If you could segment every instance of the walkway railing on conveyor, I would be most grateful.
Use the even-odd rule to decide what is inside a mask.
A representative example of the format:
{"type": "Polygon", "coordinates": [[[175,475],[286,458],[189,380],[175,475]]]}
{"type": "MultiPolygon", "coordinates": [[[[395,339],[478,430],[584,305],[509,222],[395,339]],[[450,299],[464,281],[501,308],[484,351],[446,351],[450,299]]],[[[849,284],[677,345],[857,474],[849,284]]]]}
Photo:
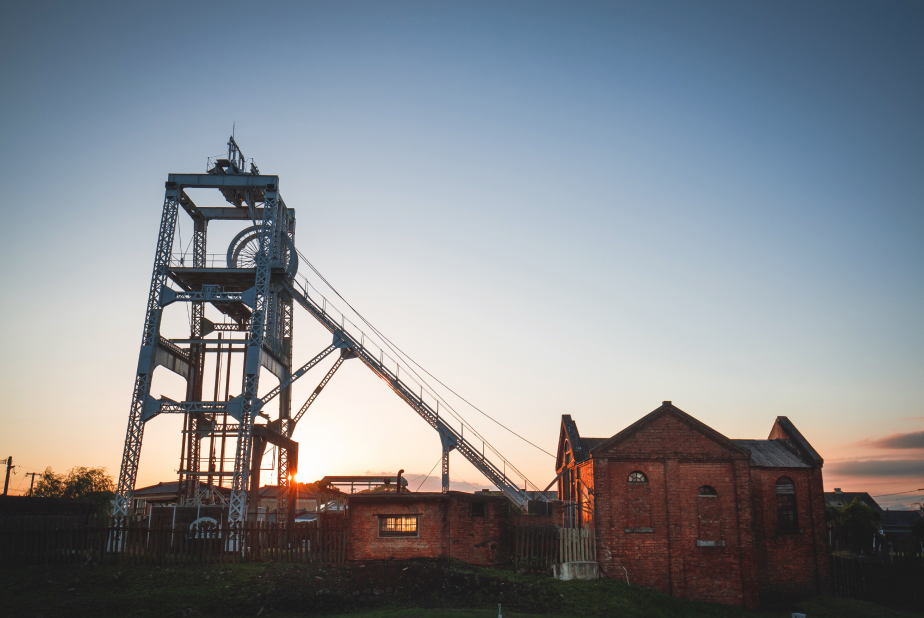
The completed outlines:
{"type": "Polygon", "coordinates": [[[503,492],[505,496],[525,511],[528,499],[527,493],[509,479],[506,473],[506,459],[501,469],[486,457],[483,442],[481,453],[464,435],[464,424],[460,424],[460,430],[454,429],[447,421],[445,412],[441,417],[439,398],[411,376],[407,369],[402,372],[401,364],[366,336],[362,329],[349,320],[322,295],[295,280],[285,283],[292,297],[336,337],[342,338],[345,347],[351,348],[373,372],[377,374],[429,424],[444,436],[470,463],[503,492]]]}

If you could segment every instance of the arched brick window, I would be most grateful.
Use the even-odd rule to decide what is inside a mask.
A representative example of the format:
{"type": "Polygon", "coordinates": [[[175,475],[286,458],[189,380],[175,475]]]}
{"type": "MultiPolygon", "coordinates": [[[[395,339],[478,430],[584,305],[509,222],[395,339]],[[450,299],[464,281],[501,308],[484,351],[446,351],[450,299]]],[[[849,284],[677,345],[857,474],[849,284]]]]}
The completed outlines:
{"type": "Polygon", "coordinates": [[[699,531],[698,536],[698,545],[702,546],[706,545],[715,546],[722,540],[721,510],[717,492],[713,486],[703,485],[697,491],[697,510],[699,531]]]}
{"type": "Polygon", "coordinates": [[[643,483],[647,484],[648,480],[645,474],[639,471],[634,471],[629,474],[628,479],[628,483],[643,483]]]}
{"type": "Polygon", "coordinates": [[[650,489],[647,476],[640,471],[633,471],[628,475],[626,487],[626,499],[624,503],[625,513],[625,526],[626,532],[651,532],[651,510],[650,489]]]}
{"type": "Polygon", "coordinates": [[[778,529],[782,532],[793,532],[798,530],[798,520],[796,495],[794,482],[788,477],[780,477],[776,483],[777,507],[778,529]]]}

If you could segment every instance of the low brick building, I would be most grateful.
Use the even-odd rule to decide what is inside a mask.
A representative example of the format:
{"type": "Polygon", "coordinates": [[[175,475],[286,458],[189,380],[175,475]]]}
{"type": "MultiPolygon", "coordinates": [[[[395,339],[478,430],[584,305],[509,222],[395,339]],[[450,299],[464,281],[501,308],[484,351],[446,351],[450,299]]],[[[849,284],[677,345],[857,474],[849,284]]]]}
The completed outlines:
{"type": "Polygon", "coordinates": [[[348,560],[398,559],[451,557],[471,564],[488,565],[502,563],[509,554],[511,516],[509,501],[504,497],[450,491],[446,493],[363,493],[349,495],[349,535],[348,560]]]}
{"type": "Polygon", "coordinates": [[[824,461],[786,417],[777,417],[767,440],[730,440],[666,401],[662,406],[610,438],[582,438],[570,415],[563,415],[558,452],[559,494],[564,503],[564,525],[595,528],[598,560],[604,574],[621,578],[627,573],[631,582],[684,598],[755,608],[763,597],[808,595],[829,590],[830,578],[821,469],[824,461]]]}

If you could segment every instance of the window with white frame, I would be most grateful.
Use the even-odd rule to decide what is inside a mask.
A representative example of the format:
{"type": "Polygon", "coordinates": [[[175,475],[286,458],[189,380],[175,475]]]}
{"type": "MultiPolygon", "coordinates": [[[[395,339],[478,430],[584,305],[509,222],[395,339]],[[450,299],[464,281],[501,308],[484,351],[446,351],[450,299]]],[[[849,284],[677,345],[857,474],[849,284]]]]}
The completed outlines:
{"type": "Polygon", "coordinates": [[[628,481],[630,483],[648,483],[648,480],[645,474],[639,471],[634,471],[629,474],[628,481]]]}
{"type": "Polygon", "coordinates": [[[418,537],[418,515],[379,515],[379,537],[418,537]]]}

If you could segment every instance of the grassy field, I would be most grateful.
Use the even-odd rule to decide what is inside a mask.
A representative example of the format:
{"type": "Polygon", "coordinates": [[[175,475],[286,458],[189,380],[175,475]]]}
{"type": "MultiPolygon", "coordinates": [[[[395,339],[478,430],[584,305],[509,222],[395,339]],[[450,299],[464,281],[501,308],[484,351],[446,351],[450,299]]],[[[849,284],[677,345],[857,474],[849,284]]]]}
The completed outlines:
{"type": "Polygon", "coordinates": [[[269,616],[280,617],[336,615],[370,618],[427,617],[452,618],[496,618],[500,602],[504,618],[597,616],[642,617],[789,618],[793,611],[805,612],[809,618],[902,618],[924,616],[857,601],[820,596],[793,605],[756,611],[679,600],[657,592],[606,579],[589,582],[562,582],[543,575],[528,575],[506,570],[484,569],[445,560],[371,563],[341,567],[258,563],[170,567],[97,565],[8,568],[0,570],[0,616],[36,618],[77,617],[131,617],[269,616]]]}

